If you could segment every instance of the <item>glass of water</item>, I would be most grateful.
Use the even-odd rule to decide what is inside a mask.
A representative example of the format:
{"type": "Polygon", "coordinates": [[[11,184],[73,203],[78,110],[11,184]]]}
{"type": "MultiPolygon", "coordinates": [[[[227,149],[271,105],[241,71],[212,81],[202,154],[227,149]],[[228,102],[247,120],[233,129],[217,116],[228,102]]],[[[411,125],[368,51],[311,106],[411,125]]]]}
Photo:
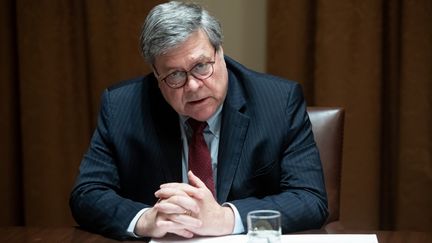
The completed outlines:
{"type": "Polygon", "coordinates": [[[256,210],[248,213],[247,217],[248,235],[248,243],[281,243],[281,216],[280,212],[273,210],[256,210]]]}

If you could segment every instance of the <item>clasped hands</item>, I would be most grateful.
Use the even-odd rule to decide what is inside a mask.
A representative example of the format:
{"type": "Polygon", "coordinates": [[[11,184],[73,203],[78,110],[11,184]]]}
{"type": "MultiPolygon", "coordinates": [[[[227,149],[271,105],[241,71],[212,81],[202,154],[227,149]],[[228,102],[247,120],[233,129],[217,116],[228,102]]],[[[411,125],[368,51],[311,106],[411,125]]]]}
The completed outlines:
{"type": "Polygon", "coordinates": [[[234,226],[234,214],[231,208],[219,205],[213,196],[211,192],[199,178],[190,171],[188,173],[189,184],[183,183],[169,183],[161,185],[159,190],[155,192],[155,196],[160,199],[154,206],[146,211],[139,219],[135,228],[135,233],[140,236],[159,237],[163,237],[168,233],[172,233],[183,237],[190,238],[196,235],[202,235],[211,236],[232,234],[234,226]]]}

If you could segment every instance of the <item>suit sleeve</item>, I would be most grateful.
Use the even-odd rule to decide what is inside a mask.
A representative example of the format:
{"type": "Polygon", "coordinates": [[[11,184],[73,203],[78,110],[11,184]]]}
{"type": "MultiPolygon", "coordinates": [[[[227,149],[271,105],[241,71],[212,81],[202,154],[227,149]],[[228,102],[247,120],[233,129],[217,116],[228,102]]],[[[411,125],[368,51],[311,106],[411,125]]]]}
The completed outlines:
{"type": "Polygon", "coordinates": [[[283,233],[287,233],[321,227],[325,221],[328,214],[327,209],[327,201],[322,169],[320,158],[313,136],[311,125],[306,110],[306,103],[303,97],[300,85],[296,84],[289,94],[284,111],[285,113],[285,122],[286,126],[283,130],[283,135],[285,140],[280,152],[281,156],[279,163],[280,167],[280,174],[279,193],[261,198],[252,197],[231,201],[237,208],[241,216],[244,225],[246,228],[246,218],[249,211],[261,209],[271,209],[280,211],[282,215],[282,229],[283,233]]]}
{"type": "Polygon", "coordinates": [[[124,239],[128,237],[127,233],[127,227],[135,215],[142,209],[150,206],[124,198],[119,195],[120,188],[119,177],[116,165],[115,149],[112,143],[110,127],[110,120],[112,116],[110,112],[110,108],[109,91],[105,91],[102,97],[101,108],[98,119],[97,127],[91,140],[90,146],[81,163],[78,176],[69,201],[72,214],[79,225],[87,229],[118,239],[124,239]]]}

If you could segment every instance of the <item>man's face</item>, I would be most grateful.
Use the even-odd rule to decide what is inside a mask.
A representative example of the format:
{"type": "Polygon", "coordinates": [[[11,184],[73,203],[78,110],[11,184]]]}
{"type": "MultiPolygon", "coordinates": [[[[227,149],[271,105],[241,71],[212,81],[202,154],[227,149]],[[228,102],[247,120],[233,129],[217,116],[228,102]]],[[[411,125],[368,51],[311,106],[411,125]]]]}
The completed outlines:
{"type": "Polygon", "coordinates": [[[154,65],[154,72],[159,81],[159,87],[165,99],[179,114],[191,117],[197,120],[204,121],[211,117],[223,102],[227,93],[228,81],[228,76],[222,48],[216,53],[207,36],[201,29],[194,33],[183,43],[160,56],[156,57],[154,65]],[[188,71],[197,66],[197,64],[211,62],[216,62],[213,64],[214,72],[210,77],[201,80],[196,78],[189,73],[187,76],[187,81],[183,87],[175,89],[168,86],[167,83],[161,80],[168,75],[176,71],[188,71]]]}

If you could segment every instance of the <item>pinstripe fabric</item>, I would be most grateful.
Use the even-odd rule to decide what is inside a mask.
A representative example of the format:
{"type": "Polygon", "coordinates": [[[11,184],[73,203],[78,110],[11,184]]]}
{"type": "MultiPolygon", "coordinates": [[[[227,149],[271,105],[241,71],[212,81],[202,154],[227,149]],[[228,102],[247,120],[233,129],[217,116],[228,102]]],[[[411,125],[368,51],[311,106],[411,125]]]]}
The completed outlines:
{"type": "MultiPolygon", "coordinates": [[[[283,233],[321,227],[327,216],[327,203],[320,160],[306,111],[306,105],[299,84],[272,76],[256,73],[245,68],[226,56],[226,61],[229,72],[229,88],[222,112],[222,121],[218,160],[218,174],[216,185],[218,202],[231,202],[236,206],[246,226],[246,213],[255,209],[273,209],[281,211],[283,233]]],[[[97,128],[91,141],[90,147],[81,164],[79,174],[70,201],[72,212],[77,222],[85,228],[117,238],[126,238],[126,227],[139,210],[154,204],[155,199],[153,194],[163,182],[181,181],[181,144],[178,117],[174,110],[165,102],[157,87],[157,83],[153,76],[149,76],[125,82],[104,91],[97,128]]]]}

